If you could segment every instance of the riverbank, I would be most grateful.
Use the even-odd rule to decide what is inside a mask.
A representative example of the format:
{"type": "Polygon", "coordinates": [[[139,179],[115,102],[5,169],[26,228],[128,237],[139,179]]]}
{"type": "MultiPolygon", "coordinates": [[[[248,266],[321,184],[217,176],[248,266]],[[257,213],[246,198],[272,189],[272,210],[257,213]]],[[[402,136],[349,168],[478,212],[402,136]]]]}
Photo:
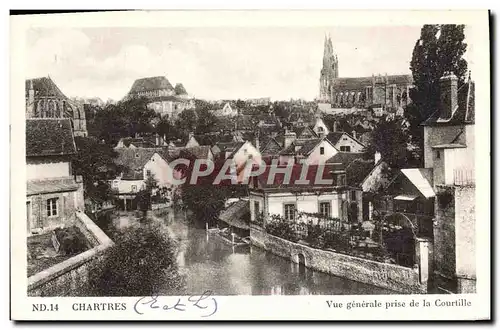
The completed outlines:
{"type": "Polygon", "coordinates": [[[250,229],[250,235],[252,244],[265,250],[311,269],[348,279],[403,293],[425,293],[427,290],[427,285],[419,282],[419,273],[418,269],[399,266],[351,256],[326,250],[321,250],[297,243],[292,242],[266,233],[263,229],[253,224],[250,229]]]}

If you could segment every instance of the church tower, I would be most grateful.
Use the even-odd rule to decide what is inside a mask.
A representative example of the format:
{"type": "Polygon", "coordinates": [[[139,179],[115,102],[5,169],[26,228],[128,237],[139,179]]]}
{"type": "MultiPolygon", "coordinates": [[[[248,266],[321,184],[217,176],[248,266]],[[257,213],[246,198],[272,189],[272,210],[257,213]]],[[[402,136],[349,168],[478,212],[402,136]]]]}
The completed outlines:
{"type": "Polygon", "coordinates": [[[324,47],[323,62],[323,66],[320,73],[320,90],[319,97],[320,101],[325,102],[330,102],[331,87],[333,80],[338,77],[338,61],[337,57],[334,53],[332,44],[331,37],[325,35],[324,47]]]}

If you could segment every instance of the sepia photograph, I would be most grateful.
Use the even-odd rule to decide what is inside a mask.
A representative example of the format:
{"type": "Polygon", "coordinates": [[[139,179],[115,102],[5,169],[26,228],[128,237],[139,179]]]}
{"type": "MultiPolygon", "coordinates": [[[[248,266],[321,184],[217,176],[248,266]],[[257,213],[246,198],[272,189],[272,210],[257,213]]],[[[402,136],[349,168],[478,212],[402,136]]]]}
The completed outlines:
{"type": "MultiPolygon", "coordinates": [[[[67,308],[73,312],[134,310],[141,315],[146,308],[173,309],[199,309],[205,318],[222,308],[215,296],[350,296],[346,308],[377,307],[381,298],[391,298],[381,308],[406,307],[400,295],[432,301],[432,308],[469,307],[481,280],[489,286],[489,274],[479,272],[482,237],[489,238],[489,218],[478,216],[476,181],[489,182],[489,169],[475,164],[489,163],[489,139],[476,130],[476,109],[489,130],[489,98],[489,81],[480,63],[488,50],[477,36],[488,23],[488,12],[482,12],[483,25],[434,16],[414,22],[338,24],[331,20],[308,25],[183,24],[148,24],[148,15],[141,16],[146,25],[100,24],[30,24],[17,34],[23,55],[14,60],[24,69],[16,77],[16,97],[25,96],[16,106],[20,139],[12,140],[11,152],[25,150],[18,165],[11,163],[11,173],[25,167],[25,180],[18,183],[15,207],[27,220],[16,219],[11,235],[21,278],[13,278],[35,303],[27,311],[63,310],[61,304],[50,304],[52,298],[72,297],[67,308]],[[185,297],[172,306],[158,301],[162,297],[185,297]],[[88,303],[93,297],[107,297],[109,303],[88,303]],[[120,302],[118,297],[138,297],[130,303],[120,302]]],[[[324,308],[340,307],[323,298],[324,308]]],[[[375,19],[384,13],[364,13],[375,19]]]]}

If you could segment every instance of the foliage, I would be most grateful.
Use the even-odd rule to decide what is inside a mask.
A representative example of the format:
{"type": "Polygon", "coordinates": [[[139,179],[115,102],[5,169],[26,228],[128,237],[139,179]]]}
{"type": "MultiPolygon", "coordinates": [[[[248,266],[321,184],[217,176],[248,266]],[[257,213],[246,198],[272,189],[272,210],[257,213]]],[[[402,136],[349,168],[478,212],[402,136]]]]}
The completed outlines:
{"type": "Polygon", "coordinates": [[[381,120],[377,125],[372,133],[372,137],[371,142],[368,146],[366,152],[369,155],[373,155],[376,151],[380,152],[382,159],[392,168],[402,168],[413,167],[417,165],[415,156],[409,149],[409,136],[403,124],[403,119],[395,119],[391,120],[381,120]]]}
{"type": "Polygon", "coordinates": [[[100,140],[104,140],[108,144],[115,144],[120,138],[129,137],[133,137],[137,134],[151,133],[154,132],[154,127],[153,122],[157,120],[157,116],[153,109],[148,108],[148,101],[144,98],[136,98],[124,100],[115,104],[108,104],[103,109],[96,112],[94,120],[89,122],[89,133],[100,140]]]}
{"type": "Polygon", "coordinates": [[[443,209],[447,208],[452,202],[454,198],[453,194],[447,189],[439,192],[438,191],[437,198],[438,202],[440,207],[443,209]]]}
{"type": "Polygon", "coordinates": [[[460,88],[465,81],[467,74],[467,64],[466,60],[462,58],[466,50],[467,45],[464,41],[465,37],[464,32],[465,25],[424,25],[421,30],[421,34],[414,47],[410,67],[413,76],[414,86],[410,91],[410,97],[412,102],[405,111],[405,115],[410,124],[410,135],[415,145],[419,147],[422,153],[423,147],[423,128],[419,125],[438,109],[440,96],[439,79],[443,76],[445,72],[452,72],[459,78],[458,87],[460,88]]]}
{"type": "Polygon", "coordinates": [[[175,242],[168,236],[164,234],[164,229],[149,223],[136,227],[129,227],[122,235],[115,237],[115,245],[106,251],[102,262],[96,264],[91,272],[90,283],[91,295],[100,296],[149,296],[157,294],[166,288],[172,288],[179,285],[179,276],[175,250],[175,242]]]}
{"type": "Polygon", "coordinates": [[[270,234],[296,243],[299,239],[299,237],[291,222],[283,217],[278,215],[274,214],[269,216],[271,217],[266,224],[266,231],[270,234]]]}
{"type": "Polygon", "coordinates": [[[75,141],[77,149],[77,154],[73,156],[71,160],[74,175],[80,175],[83,177],[85,197],[93,199],[97,201],[106,201],[112,199],[112,192],[108,180],[114,179],[122,169],[113,162],[117,155],[111,146],[105,144],[92,137],[75,137],[75,141]]]}
{"type": "Polygon", "coordinates": [[[171,141],[183,138],[182,133],[178,128],[176,125],[172,124],[170,120],[168,118],[164,117],[160,119],[160,120],[156,126],[156,131],[161,137],[165,137],[166,141],[171,141]]]}
{"type": "Polygon", "coordinates": [[[147,216],[147,211],[151,209],[151,191],[145,190],[146,189],[138,191],[136,195],[134,200],[136,201],[138,210],[142,211],[143,213],[143,219],[147,216]]]}
{"type": "Polygon", "coordinates": [[[86,238],[77,227],[71,226],[73,227],[61,228],[57,228],[53,231],[60,245],[59,253],[67,255],[77,254],[83,252],[87,249],[86,238]]]}
{"type": "Polygon", "coordinates": [[[182,201],[184,206],[193,212],[194,219],[200,226],[207,222],[211,225],[215,225],[220,212],[224,209],[225,201],[227,198],[227,194],[226,190],[214,185],[209,182],[203,182],[199,184],[190,184],[188,182],[182,186],[182,201]]]}

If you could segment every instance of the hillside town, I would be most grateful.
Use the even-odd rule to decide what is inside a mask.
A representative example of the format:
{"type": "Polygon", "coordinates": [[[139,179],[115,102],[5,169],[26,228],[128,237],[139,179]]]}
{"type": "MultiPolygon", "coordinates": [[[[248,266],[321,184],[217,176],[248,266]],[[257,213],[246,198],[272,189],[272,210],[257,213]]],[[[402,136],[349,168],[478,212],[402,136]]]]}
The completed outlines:
{"type": "MultiPolygon", "coordinates": [[[[372,76],[342,77],[342,58],[336,54],[335,40],[326,34],[317,97],[313,100],[296,99],[274,100],[269,97],[209,100],[194,97],[189,86],[159,71],[157,76],[138,76],[120,101],[67,96],[53,77],[28,77],[25,84],[27,190],[26,197],[28,249],[28,293],[35,296],[89,294],[87,284],[102,290],[93,294],[124,295],[120,288],[135,296],[151,294],[132,273],[146,274],[132,267],[162,260],[147,244],[134,241],[148,223],[156,225],[175,243],[161,247],[169,251],[166,269],[173,263],[180,273],[210,266],[211,279],[202,278],[217,294],[360,294],[397,293],[472,293],[476,291],[475,209],[475,87],[472,71],[448,58],[434,65],[433,80],[422,79],[422,68],[430,64],[414,50],[408,74],[373,72],[372,76]],[[96,269],[125,269],[132,274],[129,284],[99,284],[96,269]],[[229,273],[243,279],[245,270],[256,280],[243,288],[227,279],[229,273]],[[237,272],[235,255],[247,256],[249,261],[237,272]],[[306,275],[318,274],[320,285],[306,275]],[[138,257],[142,251],[152,259],[138,257]]],[[[424,26],[420,42],[415,47],[426,48],[427,29],[441,29],[438,43],[445,34],[463,41],[463,26],[424,26]]],[[[202,281],[179,288],[160,286],[161,294],[201,288],[202,281]]]]}

